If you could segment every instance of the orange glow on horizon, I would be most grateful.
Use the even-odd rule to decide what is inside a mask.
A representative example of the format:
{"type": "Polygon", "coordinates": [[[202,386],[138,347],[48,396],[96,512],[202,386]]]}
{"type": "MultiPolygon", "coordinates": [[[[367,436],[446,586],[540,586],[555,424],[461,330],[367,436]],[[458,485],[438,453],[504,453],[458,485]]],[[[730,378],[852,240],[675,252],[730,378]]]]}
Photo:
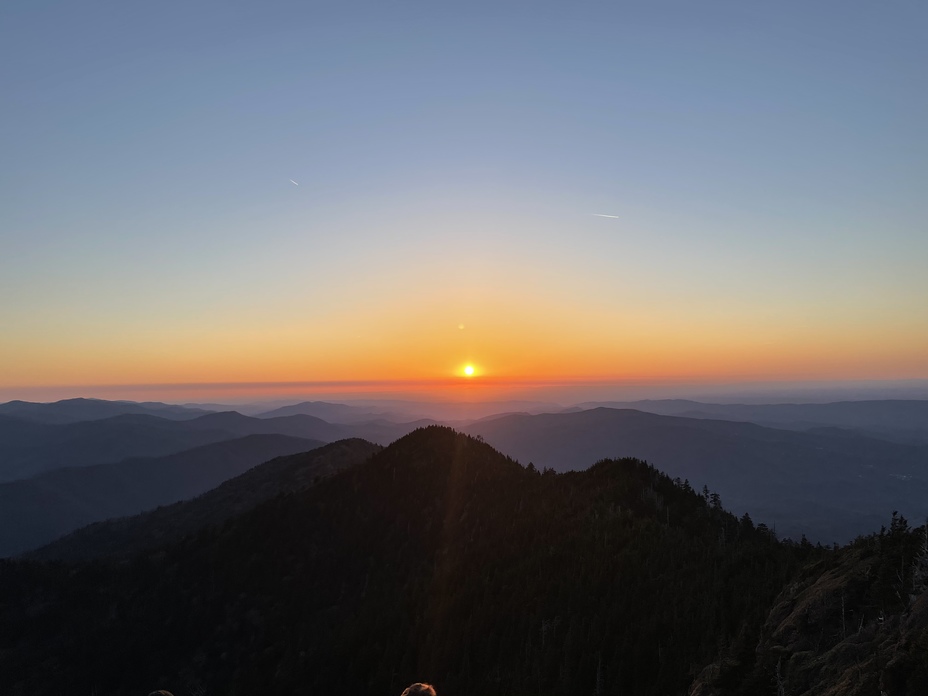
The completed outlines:
{"type": "Polygon", "coordinates": [[[554,296],[512,294],[491,302],[474,288],[467,303],[452,294],[408,303],[400,313],[394,306],[369,299],[311,319],[294,321],[291,314],[219,315],[208,322],[181,315],[165,326],[150,326],[141,319],[116,325],[82,323],[75,317],[35,335],[10,335],[0,346],[0,390],[7,395],[20,388],[97,385],[125,386],[185,385],[191,394],[225,393],[224,384],[244,393],[376,393],[431,395],[440,398],[479,394],[488,399],[511,391],[552,386],[632,383],[916,379],[928,378],[927,332],[919,325],[865,324],[835,319],[776,321],[776,317],[751,312],[728,315],[692,315],[687,308],[646,308],[572,303],[554,296]]]}

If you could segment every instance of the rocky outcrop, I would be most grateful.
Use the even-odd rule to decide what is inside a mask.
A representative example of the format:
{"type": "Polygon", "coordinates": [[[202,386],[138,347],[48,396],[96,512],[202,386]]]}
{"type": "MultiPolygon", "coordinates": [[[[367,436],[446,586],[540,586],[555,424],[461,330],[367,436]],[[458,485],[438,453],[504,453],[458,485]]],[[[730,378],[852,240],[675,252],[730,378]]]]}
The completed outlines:
{"type": "Polygon", "coordinates": [[[928,595],[925,591],[926,571],[925,529],[909,530],[904,519],[894,517],[891,529],[861,540],[804,569],[803,574],[780,594],[760,631],[754,651],[736,646],[701,672],[690,691],[691,696],[726,696],[771,694],[778,696],[911,696],[928,694],[928,595]]]}

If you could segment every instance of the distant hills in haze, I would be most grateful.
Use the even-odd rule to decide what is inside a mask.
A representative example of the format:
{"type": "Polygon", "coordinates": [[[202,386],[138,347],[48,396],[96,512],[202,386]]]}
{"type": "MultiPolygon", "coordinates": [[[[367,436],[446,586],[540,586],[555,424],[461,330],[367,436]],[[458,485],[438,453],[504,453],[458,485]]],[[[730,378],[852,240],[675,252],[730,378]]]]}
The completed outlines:
{"type": "MultiPolygon", "coordinates": [[[[820,404],[711,404],[682,400],[630,402],[635,409],[563,407],[531,402],[499,402],[499,409],[524,409],[523,413],[492,413],[477,420],[453,421],[454,427],[482,437],[503,452],[542,469],[581,470],[606,457],[633,456],[642,458],[699,489],[704,485],[719,493],[732,509],[773,525],[781,536],[843,542],[878,528],[888,512],[897,509],[915,520],[928,513],[928,401],[875,401],[820,404]]],[[[389,401],[342,404],[316,401],[292,404],[247,416],[234,411],[209,412],[160,404],[73,399],[53,404],[13,402],[0,407],[0,483],[11,482],[58,469],[118,463],[128,458],[168,456],[201,446],[263,433],[329,442],[356,437],[385,446],[418,427],[434,424],[432,419],[402,422],[400,416],[430,407],[426,402],[389,401]],[[55,422],[80,417],[92,420],[55,422]]],[[[437,405],[435,413],[456,414],[467,412],[464,404],[437,405]]],[[[485,413],[489,404],[477,403],[468,412],[485,413]]]]}
{"type": "Polygon", "coordinates": [[[369,420],[386,420],[396,422],[428,421],[450,424],[460,424],[501,413],[518,412],[533,413],[556,412],[563,410],[561,405],[547,402],[506,400],[501,401],[447,402],[436,401],[432,402],[385,399],[381,400],[359,400],[346,404],[310,401],[287,405],[271,410],[254,410],[250,413],[261,417],[300,414],[312,415],[336,423],[351,423],[369,420]]]}
{"type": "Polygon", "coordinates": [[[598,407],[629,408],[663,415],[751,422],[772,427],[800,430],[827,427],[850,429],[873,436],[901,442],[916,442],[928,444],[928,400],[879,400],[800,404],[715,404],[684,400],[646,400],[629,402],[591,402],[577,405],[573,410],[585,410],[598,407]]]}
{"type": "Polygon", "coordinates": [[[93,400],[71,400],[54,404],[4,404],[4,410],[18,415],[0,415],[0,557],[26,552],[92,522],[128,515],[193,497],[254,466],[279,455],[305,451],[329,442],[358,437],[385,445],[427,422],[402,424],[381,420],[366,423],[336,424],[305,414],[260,418],[249,417],[233,411],[206,413],[156,408],[121,402],[100,402],[93,400]],[[174,418],[151,415],[151,410],[170,412],[174,418]],[[58,423],[82,415],[89,420],[58,423]]]}
{"type": "Polygon", "coordinates": [[[0,484],[0,558],[18,554],[47,543],[82,526],[107,519],[129,515],[197,496],[261,463],[278,456],[311,450],[324,444],[317,441],[280,435],[250,435],[245,437],[205,445],[162,457],[128,459],[118,463],[60,469],[27,479],[0,484]]]}
{"type": "Polygon", "coordinates": [[[266,418],[283,417],[297,415],[308,415],[337,424],[359,423],[384,420],[393,421],[397,420],[397,414],[387,411],[376,411],[350,405],[317,401],[306,401],[273,409],[255,414],[258,418],[266,418]]]}
{"type": "Polygon", "coordinates": [[[799,538],[802,534],[825,543],[844,542],[878,528],[889,511],[898,510],[916,520],[928,516],[928,446],[889,442],[838,429],[801,432],[765,427],[750,423],[656,415],[628,409],[597,408],[578,412],[535,415],[513,415],[481,421],[466,427],[463,431],[482,437],[499,450],[541,469],[547,467],[560,471],[584,469],[599,459],[620,456],[636,456],[653,463],[671,476],[689,480],[696,488],[705,485],[721,494],[727,506],[739,513],[748,512],[756,519],[775,525],[779,534],[799,538]]]}
{"type": "Polygon", "coordinates": [[[30,477],[54,469],[116,462],[129,457],[162,456],[205,444],[233,438],[243,435],[221,428],[214,419],[205,427],[195,419],[184,421],[171,420],[155,416],[138,414],[134,415],[119,415],[103,419],[59,424],[29,421],[9,416],[0,416],[0,482],[30,477]]]}
{"type": "Polygon", "coordinates": [[[43,423],[57,424],[104,419],[122,415],[133,414],[150,415],[173,420],[188,420],[210,412],[203,409],[186,407],[156,402],[107,401],[98,399],[74,398],[51,403],[43,403],[20,401],[11,401],[0,405],[0,414],[43,423]]]}
{"type": "MultiPolygon", "coordinates": [[[[358,439],[340,441],[288,456],[277,456],[223,482],[215,488],[192,499],[187,499],[133,516],[109,520],[92,524],[30,554],[32,559],[73,561],[108,556],[125,557],[139,551],[161,545],[235,517],[276,496],[305,490],[322,479],[365,460],[380,450],[380,446],[358,439]]],[[[249,436],[248,440],[279,440],[281,436],[249,436]]],[[[225,466],[222,476],[234,473],[242,467],[225,466]]],[[[238,440],[209,447],[234,447],[238,440]]],[[[266,458],[272,452],[268,449],[251,460],[266,458]]],[[[190,498],[188,490],[184,498],[190,498]]]]}
{"type": "Polygon", "coordinates": [[[182,420],[164,418],[147,414],[123,414],[102,419],[55,424],[9,416],[0,416],[0,482],[26,478],[55,469],[117,462],[129,457],[155,457],[180,452],[189,448],[255,434],[278,434],[329,442],[356,436],[380,444],[387,444],[416,428],[432,422],[394,423],[383,420],[367,423],[335,424],[304,414],[280,417],[254,418],[230,411],[205,414],[182,420]]]}

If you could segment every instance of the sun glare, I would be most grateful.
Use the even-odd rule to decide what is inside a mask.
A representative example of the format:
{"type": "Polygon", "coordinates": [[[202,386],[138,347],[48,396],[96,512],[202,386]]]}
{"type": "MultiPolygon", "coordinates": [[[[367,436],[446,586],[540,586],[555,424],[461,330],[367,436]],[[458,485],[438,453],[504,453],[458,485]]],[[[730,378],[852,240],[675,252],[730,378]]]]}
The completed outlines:
{"type": "Polygon", "coordinates": [[[470,377],[474,376],[475,372],[475,368],[471,365],[466,365],[464,368],[464,375],[468,377],[470,377]]]}

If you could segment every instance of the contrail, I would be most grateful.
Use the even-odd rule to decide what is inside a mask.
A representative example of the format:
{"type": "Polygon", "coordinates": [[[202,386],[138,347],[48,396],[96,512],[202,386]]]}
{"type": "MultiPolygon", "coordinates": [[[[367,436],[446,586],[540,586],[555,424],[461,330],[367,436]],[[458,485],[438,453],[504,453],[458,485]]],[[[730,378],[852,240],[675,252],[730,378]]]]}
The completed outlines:
{"type": "Polygon", "coordinates": [[[590,215],[606,218],[617,219],[620,217],[615,215],[601,214],[594,213],[590,215]]]}
{"type": "Polygon", "coordinates": [[[293,180],[291,179],[289,179],[290,182],[296,186],[299,186],[299,184],[293,180]]]}

